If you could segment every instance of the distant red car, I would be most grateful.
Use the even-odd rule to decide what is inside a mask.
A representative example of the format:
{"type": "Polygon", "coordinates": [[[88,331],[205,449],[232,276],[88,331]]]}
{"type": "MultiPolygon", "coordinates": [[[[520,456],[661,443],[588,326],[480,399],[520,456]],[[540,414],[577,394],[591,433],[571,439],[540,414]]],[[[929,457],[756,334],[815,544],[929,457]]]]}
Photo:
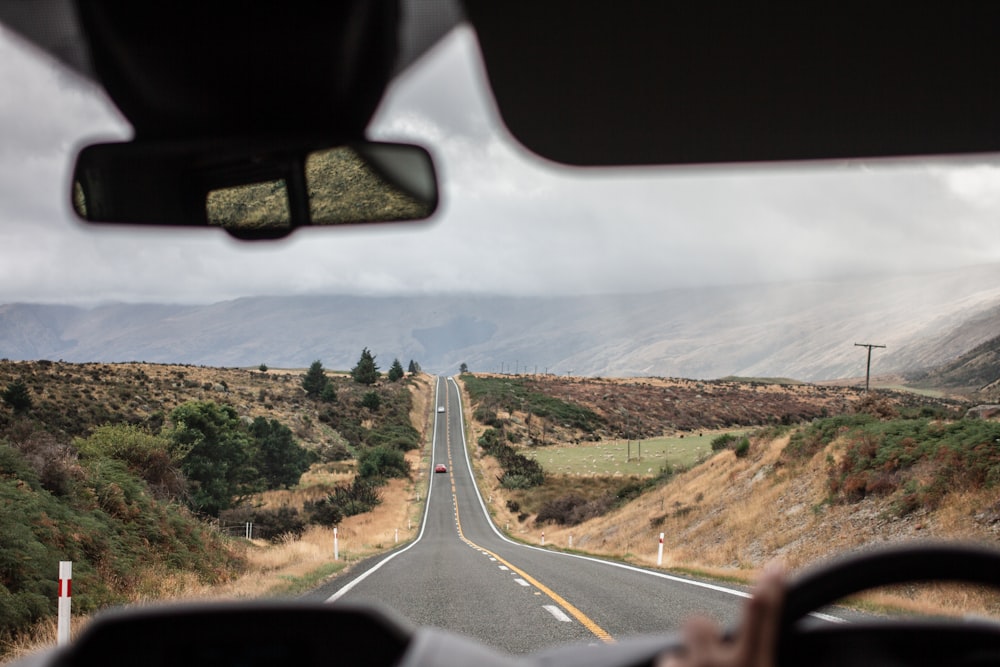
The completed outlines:
{"type": "Polygon", "coordinates": [[[435,467],[435,473],[446,473],[447,471],[447,467],[443,464],[437,464],[435,467]]]}

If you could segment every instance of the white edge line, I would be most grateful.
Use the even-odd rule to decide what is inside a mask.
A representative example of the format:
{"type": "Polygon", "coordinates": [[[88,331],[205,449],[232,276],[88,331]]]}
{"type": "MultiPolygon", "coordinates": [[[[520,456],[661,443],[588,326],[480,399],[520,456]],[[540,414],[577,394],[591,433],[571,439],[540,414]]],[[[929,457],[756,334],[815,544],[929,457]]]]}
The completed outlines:
{"type": "MultiPolygon", "coordinates": [[[[330,603],[335,602],[361,582],[395,557],[407,551],[417,544],[422,538],[427,525],[427,518],[429,510],[431,497],[436,477],[432,473],[425,501],[425,508],[420,531],[415,540],[405,547],[389,555],[374,566],[338,590],[324,601],[330,603]]],[[[430,469],[433,470],[435,463],[435,453],[437,441],[438,420],[436,411],[432,436],[430,469]]],[[[435,387],[435,406],[440,386],[440,377],[438,377],[435,387]]],[[[463,446],[465,441],[463,433],[463,446]]]]}
{"type": "MultiPolygon", "coordinates": [[[[704,582],[679,577],[660,572],[645,569],[625,564],[582,555],[555,551],[517,542],[509,538],[499,531],[490,516],[477,484],[475,482],[473,486],[482,511],[492,531],[502,540],[512,545],[553,555],[579,559],[602,564],[656,577],[679,583],[707,589],[744,598],[750,598],[751,594],[738,590],[704,582]]],[[[465,436],[464,419],[464,413],[461,394],[453,377],[448,376],[447,380],[455,385],[459,406],[460,429],[466,464],[474,482],[475,478],[465,436]]],[[[809,615],[825,621],[837,623],[848,623],[845,619],[816,612],[809,615]]]]}
{"type": "Polygon", "coordinates": [[[559,621],[564,622],[572,622],[568,615],[565,614],[562,609],[554,605],[543,605],[543,609],[547,611],[559,621]]]}

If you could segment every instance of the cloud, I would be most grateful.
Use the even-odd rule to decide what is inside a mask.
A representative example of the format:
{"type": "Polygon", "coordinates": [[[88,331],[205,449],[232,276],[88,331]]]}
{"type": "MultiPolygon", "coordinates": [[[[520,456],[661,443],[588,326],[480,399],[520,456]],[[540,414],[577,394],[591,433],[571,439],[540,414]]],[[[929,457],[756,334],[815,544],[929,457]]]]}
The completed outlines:
{"type": "Polygon", "coordinates": [[[452,34],[396,83],[371,127],[372,137],[428,144],[443,182],[441,211],[429,222],[298,232],[285,242],[241,244],[214,230],[186,231],[118,229],[80,225],[69,214],[66,194],[73,148],[92,135],[126,137],[129,130],[99,91],[54,67],[0,30],[0,80],[11,93],[0,100],[0,301],[146,301],[205,302],[258,294],[319,293],[385,294],[455,292],[526,294],[650,291],[682,286],[810,279],[883,272],[920,271],[1000,261],[1000,239],[995,232],[1000,206],[1000,160],[953,165],[895,161],[748,167],[581,169],[556,166],[530,155],[507,135],[485,87],[471,31],[462,28],[452,34]]]}

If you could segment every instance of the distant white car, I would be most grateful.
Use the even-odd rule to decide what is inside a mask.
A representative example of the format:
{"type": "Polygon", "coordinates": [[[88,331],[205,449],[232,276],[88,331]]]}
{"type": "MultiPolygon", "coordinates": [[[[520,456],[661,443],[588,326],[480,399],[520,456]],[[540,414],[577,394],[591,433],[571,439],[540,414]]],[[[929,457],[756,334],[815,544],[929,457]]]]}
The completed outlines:
{"type": "Polygon", "coordinates": [[[443,406],[438,406],[437,412],[440,413],[444,413],[445,411],[445,407],[443,406]]]}

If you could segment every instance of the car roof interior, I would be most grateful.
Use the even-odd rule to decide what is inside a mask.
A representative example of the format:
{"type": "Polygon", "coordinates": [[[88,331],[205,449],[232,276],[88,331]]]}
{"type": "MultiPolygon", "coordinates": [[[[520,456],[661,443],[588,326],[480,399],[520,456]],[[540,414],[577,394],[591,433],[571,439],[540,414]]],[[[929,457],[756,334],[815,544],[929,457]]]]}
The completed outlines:
{"type": "Polygon", "coordinates": [[[1000,150],[1000,89],[994,68],[1000,54],[1000,7],[994,3],[871,4],[732,6],[636,2],[605,3],[588,0],[501,3],[355,0],[298,8],[277,2],[244,4],[179,2],[155,5],[118,0],[75,4],[69,0],[7,4],[0,8],[1,20],[77,70],[100,81],[135,128],[137,138],[191,138],[239,133],[248,137],[312,131],[359,139],[393,73],[413,58],[413,34],[437,36],[464,15],[477,31],[490,84],[505,123],[520,143],[545,158],[573,165],[680,164],[971,153],[1000,150]]]}

